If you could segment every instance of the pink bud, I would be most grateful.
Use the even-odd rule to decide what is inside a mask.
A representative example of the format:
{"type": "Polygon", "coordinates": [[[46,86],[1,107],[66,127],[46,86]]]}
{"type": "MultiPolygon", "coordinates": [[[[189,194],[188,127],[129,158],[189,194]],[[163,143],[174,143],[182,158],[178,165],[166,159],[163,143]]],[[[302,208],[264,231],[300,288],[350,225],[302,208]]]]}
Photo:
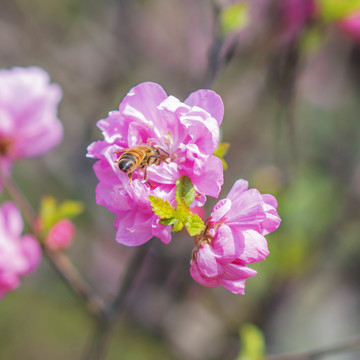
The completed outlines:
{"type": "Polygon", "coordinates": [[[66,249],[71,243],[74,237],[75,233],[75,228],[73,224],[70,220],[66,219],[62,219],[55,224],[50,230],[46,238],[46,245],[49,249],[54,250],[66,249]]]}

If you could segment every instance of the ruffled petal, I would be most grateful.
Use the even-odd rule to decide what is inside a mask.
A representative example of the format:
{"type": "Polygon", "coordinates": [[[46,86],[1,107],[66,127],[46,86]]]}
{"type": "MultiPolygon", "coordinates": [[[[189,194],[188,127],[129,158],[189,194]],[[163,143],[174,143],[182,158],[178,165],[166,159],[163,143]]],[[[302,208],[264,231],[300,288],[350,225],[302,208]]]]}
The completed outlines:
{"type": "Polygon", "coordinates": [[[226,264],[236,259],[239,255],[240,243],[239,239],[235,239],[231,230],[229,226],[223,224],[218,228],[216,233],[216,237],[214,241],[213,250],[217,257],[217,261],[222,264],[226,264]]]}
{"type": "Polygon", "coordinates": [[[224,111],[224,106],[221,97],[213,91],[205,89],[201,89],[190,94],[188,98],[185,100],[185,104],[192,106],[197,106],[205,110],[214,118],[215,118],[219,126],[221,125],[223,119],[224,111]]]}
{"type": "Polygon", "coordinates": [[[216,277],[220,275],[222,271],[222,268],[217,262],[213,252],[211,246],[207,245],[203,245],[199,250],[197,254],[197,262],[199,269],[204,276],[211,278],[216,277]]]}
{"type": "Polygon", "coordinates": [[[242,251],[239,257],[243,262],[249,263],[258,262],[264,260],[269,254],[268,244],[266,239],[264,236],[253,230],[247,230],[238,232],[236,232],[244,237],[244,247],[240,250],[242,251]]]}

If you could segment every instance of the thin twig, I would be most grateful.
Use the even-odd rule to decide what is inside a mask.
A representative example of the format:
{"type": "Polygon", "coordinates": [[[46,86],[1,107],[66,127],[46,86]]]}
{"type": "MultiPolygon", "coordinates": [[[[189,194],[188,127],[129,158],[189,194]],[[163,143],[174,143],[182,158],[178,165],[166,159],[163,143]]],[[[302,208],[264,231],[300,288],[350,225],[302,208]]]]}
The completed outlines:
{"type": "Polygon", "coordinates": [[[99,360],[105,358],[111,337],[116,323],[125,306],[127,298],[136,278],[136,275],[142,267],[147,253],[147,246],[140,246],[138,249],[126,270],[126,272],[122,278],[120,287],[112,302],[108,304],[104,317],[98,319],[94,335],[91,339],[89,347],[85,352],[83,359],[86,360],[99,360]]]}
{"type": "Polygon", "coordinates": [[[46,248],[41,240],[41,237],[35,227],[35,223],[37,219],[37,215],[36,214],[21,191],[10,177],[6,177],[0,172],[0,181],[2,182],[5,189],[14,202],[18,205],[31,232],[38,240],[48,260],[64,281],[69,288],[84,301],[87,307],[91,313],[102,318],[105,306],[101,299],[93,293],[89,286],[80,274],[69,258],[64,252],[56,251],[52,251],[46,248]]]}
{"type": "Polygon", "coordinates": [[[285,354],[281,355],[268,356],[263,360],[317,360],[331,354],[348,351],[349,351],[358,347],[360,351],[360,336],[358,336],[353,338],[345,340],[335,345],[330,346],[326,348],[302,352],[285,354]]]}

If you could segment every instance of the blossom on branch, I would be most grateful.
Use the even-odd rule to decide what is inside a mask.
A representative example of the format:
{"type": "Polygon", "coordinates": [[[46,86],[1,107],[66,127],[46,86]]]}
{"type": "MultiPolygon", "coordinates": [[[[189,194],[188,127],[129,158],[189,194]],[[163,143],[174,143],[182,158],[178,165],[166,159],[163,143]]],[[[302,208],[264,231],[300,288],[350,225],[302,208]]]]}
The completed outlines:
{"type": "Polygon", "coordinates": [[[60,86],[54,83],[50,83],[49,75],[42,69],[37,67],[32,67],[24,68],[17,67],[10,69],[0,69],[0,169],[5,177],[11,173],[11,162],[24,158],[37,156],[43,154],[59,144],[63,136],[63,128],[61,123],[57,116],[57,112],[58,104],[62,96],[62,92],[60,86]]]}
{"type": "Polygon", "coordinates": [[[68,219],[60,219],[55,225],[51,227],[46,237],[45,242],[46,247],[54,251],[67,249],[70,245],[75,237],[75,233],[76,229],[72,222],[68,219]]]}
{"type": "Polygon", "coordinates": [[[219,129],[223,116],[223,104],[220,96],[210,90],[199,90],[193,93],[183,102],[172,96],[168,96],[160,85],[150,82],[144,82],[131,89],[119,105],[119,110],[110,112],[107,118],[101,120],[96,124],[102,131],[104,139],[93,143],[88,147],[88,156],[99,160],[94,165],[94,170],[99,182],[96,189],[96,202],[116,214],[115,225],[117,230],[116,241],[130,246],[141,245],[155,235],[165,243],[170,241],[170,227],[160,224],[158,216],[153,213],[149,197],[151,195],[174,204],[176,183],[180,176],[184,175],[190,178],[197,194],[192,206],[203,206],[207,196],[218,197],[223,181],[223,170],[221,160],[213,154],[219,143],[219,129]],[[131,180],[125,170],[131,166],[131,180]],[[124,154],[122,162],[119,168],[119,158],[124,154]]]}
{"type": "Polygon", "coordinates": [[[9,292],[17,288],[19,285],[21,277],[31,274],[39,265],[41,258],[41,249],[35,238],[30,235],[21,235],[23,228],[23,223],[20,212],[12,202],[8,202],[0,206],[0,300],[9,292]]]}
{"type": "Polygon", "coordinates": [[[201,234],[195,237],[195,246],[192,257],[190,271],[193,279],[203,285],[211,287],[221,286],[236,294],[244,294],[245,278],[256,275],[256,271],[246,265],[264,260],[269,254],[267,242],[264,236],[277,229],[281,220],[276,210],[277,206],[276,199],[270,195],[263,195],[256,189],[248,189],[247,181],[240,179],[235,183],[225,199],[220,200],[214,207],[204,230],[201,234]]]}

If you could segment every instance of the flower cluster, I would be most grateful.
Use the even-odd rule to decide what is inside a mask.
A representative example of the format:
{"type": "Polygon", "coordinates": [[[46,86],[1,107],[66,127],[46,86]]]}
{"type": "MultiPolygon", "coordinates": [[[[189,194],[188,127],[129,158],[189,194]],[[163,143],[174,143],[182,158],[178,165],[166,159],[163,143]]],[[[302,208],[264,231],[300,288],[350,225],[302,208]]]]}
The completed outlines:
{"type": "Polygon", "coordinates": [[[219,201],[214,207],[205,229],[200,235],[195,237],[196,246],[193,252],[190,271],[193,279],[204,285],[211,287],[222,286],[234,293],[244,294],[245,279],[256,274],[254,270],[245,265],[264,260],[269,253],[265,235],[277,229],[280,223],[280,218],[276,212],[277,204],[276,199],[270,195],[263,195],[256,189],[248,189],[248,183],[241,179],[236,182],[225,199],[219,201]]]}
{"type": "MultiPolygon", "coordinates": [[[[0,179],[8,178],[11,172],[12,163],[23,158],[33,157],[43,154],[59,144],[63,136],[63,127],[57,116],[57,108],[62,95],[60,86],[50,82],[50,77],[43,69],[36,67],[22,68],[16,67],[11,69],[0,69],[0,179]]],[[[0,208],[0,298],[10,291],[18,287],[20,278],[33,272],[40,262],[41,256],[41,249],[36,239],[29,235],[22,236],[23,222],[19,211],[13,203],[5,203],[0,208]]],[[[0,180],[0,189],[2,185],[0,180]]]]}
{"type": "Polygon", "coordinates": [[[190,234],[195,234],[195,246],[191,262],[191,276],[205,286],[222,286],[235,293],[243,293],[245,278],[257,273],[245,265],[264,259],[268,254],[267,242],[264,236],[279,227],[280,219],[276,211],[277,204],[275,198],[270,195],[262,195],[255,189],[248,190],[246,181],[238,180],[225,200],[219,201],[206,224],[190,211],[190,207],[200,208],[206,202],[206,196],[218,197],[223,183],[223,170],[221,160],[213,154],[219,144],[219,128],[224,113],[222,99],[211,90],[199,90],[193,93],[183,102],[172,96],[168,96],[160,86],[154,83],[146,82],[132,88],[119,105],[119,110],[110,112],[108,117],[97,123],[105,139],[92,143],[88,148],[88,156],[99,160],[93,166],[99,182],[96,189],[96,202],[106,207],[115,214],[116,241],[131,246],[141,245],[154,236],[167,243],[171,240],[171,230],[178,231],[185,226],[190,234]]]}
{"type": "Polygon", "coordinates": [[[48,151],[60,143],[63,136],[63,128],[61,123],[57,117],[57,110],[58,104],[62,96],[61,88],[56,83],[50,83],[49,75],[42,69],[37,67],[24,68],[16,67],[11,69],[0,69],[0,170],[4,176],[9,175],[12,162],[24,158],[38,156],[48,151]]]}
{"type": "Polygon", "coordinates": [[[8,202],[0,206],[0,299],[10,291],[15,289],[19,286],[20,278],[30,274],[37,268],[41,259],[41,250],[39,245],[35,238],[30,235],[22,235],[23,225],[22,219],[19,211],[13,203],[8,202]]]}
{"type": "Polygon", "coordinates": [[[176,182],[182,174],[190,177],[196,192],[196,196],[193,206],[203,206],[207,196],[217,197],[223,183],[223,172],[221,160],[213,154],[219,142],[219,129],[223,116],[223,104],[221,98],[212,90],[200,90],[193,93],[183,102],[172,96],[168,96],[160,85],[150,82],[145,82],[131,89],[119,106],[119,110],[110,112],[108,117],[99,121],[97,125],[102,131],[105,140],[92,143],[88,149],[88,156],[99,160],[94,165],[94,170],[99,180],[96,190],[96,202],[116,214],[115,226],[118,230],[116,240],[120,243],[132,246],[143,244],[155,235],[165,243],[171,240],[170,227],[161,224],[151,208],[149,197],[151,195],[174,203],[176,182]],[[131,151],[136,146],[158,147],[163,154],[168,154],[168,161],[163,161],[157,166],[149,166],[147,173],[148,181],[144,181],[144,172],[139,168],[133,171],[131,183],[127,174],[119,169],[118,162],[119,154],[130,149],[130,162],[140,165],[143,153],[131,151]]]}

